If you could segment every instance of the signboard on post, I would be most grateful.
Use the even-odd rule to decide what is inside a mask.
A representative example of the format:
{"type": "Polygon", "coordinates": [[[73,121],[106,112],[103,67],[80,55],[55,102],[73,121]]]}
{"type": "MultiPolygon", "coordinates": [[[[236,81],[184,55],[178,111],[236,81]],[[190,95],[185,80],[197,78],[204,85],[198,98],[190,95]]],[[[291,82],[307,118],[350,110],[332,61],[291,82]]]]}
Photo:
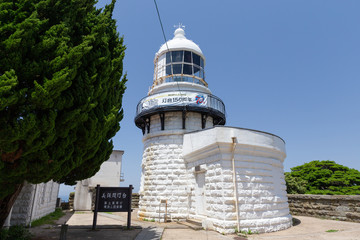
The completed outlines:
{"type": "Polygon", "coordinates": [[[130,229],[131,223],[131,216],[132,208],[131,210],[132,194],[132,190],[133,188],[131,184],[129,187],[100,187],[100,185],[97,185],[96,190],[95,211],[94,209],[93,228],[91,229],[96,230],[97,212],[128,212],[127,224],[127,228],[130,229]]]}
{"type": "Polygon", "coordinates": [[[129,187],[100,187],[99,195],[98,208],[98,212],[125,212],[129,211],[129,208],[131,208],[130,199],[131,191],[129,187]]]}

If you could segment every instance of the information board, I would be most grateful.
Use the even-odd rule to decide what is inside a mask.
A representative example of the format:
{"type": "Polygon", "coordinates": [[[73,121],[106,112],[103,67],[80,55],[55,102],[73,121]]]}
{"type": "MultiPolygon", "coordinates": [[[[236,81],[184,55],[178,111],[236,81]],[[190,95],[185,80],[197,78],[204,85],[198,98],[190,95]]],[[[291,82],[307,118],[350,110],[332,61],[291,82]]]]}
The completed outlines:
{"type": "Polygon", "coordinates": [[[131,225],[131,216],[132,208],[131,210],[132,192],[133,186],[129,184],[129,187],[101,187],[98,184],[96,188],[96,193],[95,208],[93,218],[93,224],[92,229],[96,231],[97,215],[98,212],[128,212],[127,221],[127,229],[130,229],[131,225]]]}
{"type": "Polygon", "coordinates": [[[100,187],[99,196],[98,208],[98,212],[128,212],[131,207],[130,204],[130,189],[127,187],[100,187]]]}

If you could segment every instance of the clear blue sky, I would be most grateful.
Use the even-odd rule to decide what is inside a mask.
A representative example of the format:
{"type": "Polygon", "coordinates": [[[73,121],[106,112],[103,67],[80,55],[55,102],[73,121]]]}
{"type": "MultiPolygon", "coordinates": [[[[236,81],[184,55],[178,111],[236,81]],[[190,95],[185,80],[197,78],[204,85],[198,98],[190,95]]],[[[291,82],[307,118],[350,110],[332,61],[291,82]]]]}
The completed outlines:
{"type": "MultiPolygon", "coordinates": [[[[248,1],[235,0],[221,1],[179,1],[157,0],[167,39],[172,39],[175,24],[181,23],[186,26],[185,30],[187,38],[192,40],[200,46],[206,58],[205,73],[210,90],[225,102],[227,114],[227,126],[249,128],[273,133],[283,138],[286,142],[287,157],[284,163],[285,172],[291,168],[313,160],[333,160],[340,164],[360,170],[360,93],[360,1],[303,0],[299,1],[278,0],[248,1]]],[[[124,118],[120,123],[121,128],[114,139],[114,149],[124,150],[122,173],[126,174],[122,186],[134,185],[136,193],[139,189],[143,146],[141,130],[134,125],[135,108],[139,100],[146,96],[153,79],[153,64],[154,56],[164,41],[153,0],[131,1],[118,0],[113,15],[117,21],[118,31],[123,37],[127,47],[124,68],[128,75],[127,89],[123,98],[124,118]]],[[[100,0],[98,5],[103,6],[111,1],[100,0]]]]}

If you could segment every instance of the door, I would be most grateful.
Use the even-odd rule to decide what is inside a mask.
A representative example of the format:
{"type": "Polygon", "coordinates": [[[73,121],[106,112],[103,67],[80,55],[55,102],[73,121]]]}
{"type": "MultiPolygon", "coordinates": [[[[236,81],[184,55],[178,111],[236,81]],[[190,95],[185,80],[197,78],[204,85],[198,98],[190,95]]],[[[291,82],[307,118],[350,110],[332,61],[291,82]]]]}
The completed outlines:
{"type": "Polygon", "coordinates": [[[196,213],[200,215],[206,215],[206,207],[205,188],[205,172],[199,172],[201,173],[196,173],[196,177],[195,194],[195,205],[196,213]]]}

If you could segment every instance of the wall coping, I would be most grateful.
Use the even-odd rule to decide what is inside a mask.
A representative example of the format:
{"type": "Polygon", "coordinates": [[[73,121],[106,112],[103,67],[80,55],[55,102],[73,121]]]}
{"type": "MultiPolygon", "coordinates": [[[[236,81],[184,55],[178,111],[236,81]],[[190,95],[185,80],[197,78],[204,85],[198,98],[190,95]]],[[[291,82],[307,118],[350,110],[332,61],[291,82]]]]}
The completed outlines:
{"type": "Polygon", "coordinates": [[[323,195],[305,194],[288,194],[288,198],[295,199],[302,199],[317,200],[321,200],[319,199],[326,200],[343,200],[356,201],[360,201],[360,195],[323,195]]]}

